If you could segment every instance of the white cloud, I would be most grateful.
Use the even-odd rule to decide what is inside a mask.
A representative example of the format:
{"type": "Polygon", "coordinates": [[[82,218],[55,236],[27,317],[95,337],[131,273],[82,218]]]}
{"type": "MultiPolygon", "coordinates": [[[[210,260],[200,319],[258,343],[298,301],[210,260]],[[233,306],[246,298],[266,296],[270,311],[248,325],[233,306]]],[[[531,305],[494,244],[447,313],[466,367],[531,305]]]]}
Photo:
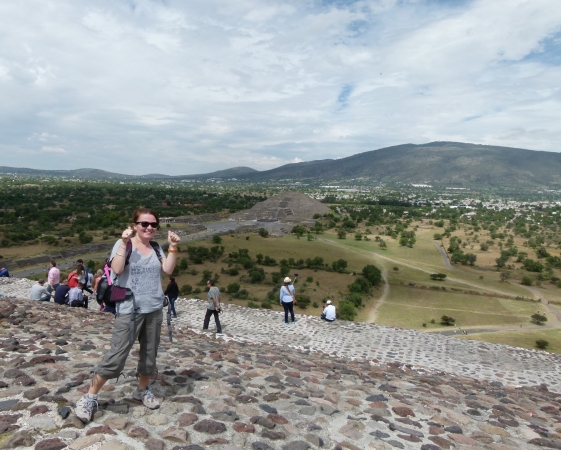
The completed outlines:
{"type": "MultiPolygon", "coordinates": [[[[33,152],[63,153],[67,148],[78,149],[92,167],[105,168],[109,159],[129,173],[148,173],[155,167],[168,174],[192,174],[245,165],[264,170],[291,162],[340,157],[390,145],[453,139],[558,152],[561,133],[559,126],[561,63],[561,3],[555,0],[469,0],[453,2],[421,0],[362,0],[355,2],[240,1],[210,0],[205,2],[136,0],[129,2],[70,0],[0,2],[0,129],[11,130],[0,145],[11,166],[30,166],[33,152]]],[[[78,162],[64,159],[37,162],[37,167],[72,169],[78,162]]]]}

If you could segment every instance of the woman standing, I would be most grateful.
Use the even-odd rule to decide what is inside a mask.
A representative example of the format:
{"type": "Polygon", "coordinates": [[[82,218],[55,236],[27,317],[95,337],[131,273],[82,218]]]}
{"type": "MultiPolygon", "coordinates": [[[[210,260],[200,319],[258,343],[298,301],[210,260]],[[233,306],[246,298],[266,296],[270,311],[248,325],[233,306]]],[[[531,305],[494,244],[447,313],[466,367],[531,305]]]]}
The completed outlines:
{"type": "Polygon", "coordinates": [[[111,347],[97,366],[88,393],[77,402],[75,410],[77,417],[85,423],[90,421],[94,406],[97,406],[97,394],[108,379],[117,378],[123,369],[127,358],[135,340],[139,340],[140,346],[137,369],[138,377],[138,387],[133,393],[133,398],[143,403],[147,408],[154,409],[159,408],[159,402],[149,390],[150,377],[156,374],[156,360],[163,318],[163,303],[164,295],[161,285],[161,272],[171,275],[175,267],[177,248],[180,239],[175,233],[168,231],[169,250],[166,258],[160,246],[154,243],[155,249],[150,243],[159,226],[159,219],[157,214],[151,210],[142,208],[135,211],[131,225],[122,233],[122,237],[115,245],[110,256],[113,285],[126,289],[127,294],[124,300],[116,303],[116,316],[111,341],[111,347]],[[127,244],[130,240],[133,247],[127,262],[127,244]]]}
{"type": "Polygon", "coordinates": [[[288,313],[290,312],[291,317],[292,325],[295,325],[295,318],[293,308],[296,302],[295,297],[295,291],[294,287],[291,283],[291,279],[287,276],[284,280],[284,284],[280,290],[280,303],[284,309],[284,324],[288,326],[288,313]]]}

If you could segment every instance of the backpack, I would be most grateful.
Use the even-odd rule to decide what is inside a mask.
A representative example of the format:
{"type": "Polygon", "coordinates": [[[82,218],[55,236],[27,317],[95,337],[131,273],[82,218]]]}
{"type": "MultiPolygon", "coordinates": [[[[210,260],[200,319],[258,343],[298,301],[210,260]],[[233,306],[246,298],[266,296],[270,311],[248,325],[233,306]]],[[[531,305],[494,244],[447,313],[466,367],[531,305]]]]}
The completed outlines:
{"type": "MultiPolygon", "coordinates": [[[[106,260],[103,270],[104,273],[100,279],[97,286],[96,301],[103,309],[106,312],[116,313],[116,303],[111,301],[111,294],[113,286],[111,276],[111,261],[109,256],[106,260]]],[[[166,296],[163,305],[168,307],[167,316],[168,332],[170,342],[172,342],[171,317],[171,306],[166,296]]],[[[125,260],[125,266],[129,264],[129,260],[132,253],[132,242],[129,240],[126,245],[125,260]]],[[[160,254],[158,242],[153,241],[148,242],[154,250],[160,263],[162,259],[162,255],[160,254]]]]}
{"type": "MultiPolygon", "coordinates": [[[[103,274],[98,283],[96,299],[99,305],[104,304],[111,309],[115,309],[115,302],[110,301],[112,289],[111,268],[111,261],[110,256],[106,259],[103,269],[103,274]]],[[[129,260],[132,253],[132,244],[130,240],[126,243],[125,262],[125,266],[129,264],[129,260]]],[[[155,251],[160,262],[162,257],[159,251],[159,247],[158,243],[154,241],[150,241],[150,245],[155,251]]]]}

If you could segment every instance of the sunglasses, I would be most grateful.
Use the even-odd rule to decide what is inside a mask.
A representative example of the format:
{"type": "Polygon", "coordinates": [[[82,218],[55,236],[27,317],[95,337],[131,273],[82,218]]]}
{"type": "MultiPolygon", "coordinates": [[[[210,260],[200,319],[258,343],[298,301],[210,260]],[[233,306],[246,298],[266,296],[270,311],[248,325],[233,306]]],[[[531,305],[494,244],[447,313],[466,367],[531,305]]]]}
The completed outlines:
{"type": "Polygon", "coordinates": [[[159,224],[158,222],[151,222],[144,221],[140,222],[136,222],[134,223],[138,225],[140,224],[142,228],[148,228],[148,226],[150,226],[155,229],[158,228],[159,224]]]}

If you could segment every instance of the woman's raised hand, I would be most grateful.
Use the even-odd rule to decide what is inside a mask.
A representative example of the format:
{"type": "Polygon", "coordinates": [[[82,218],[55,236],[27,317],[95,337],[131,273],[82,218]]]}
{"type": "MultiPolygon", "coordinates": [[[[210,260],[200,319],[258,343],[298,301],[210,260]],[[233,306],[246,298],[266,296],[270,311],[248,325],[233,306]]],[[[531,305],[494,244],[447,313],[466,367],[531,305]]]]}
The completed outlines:
{"type": "Polygon", "coordinates": [[[168,243],[171,247],[175,247],[181,240],[179,236],[175,233],[170,230],[168,230],[168,243]]]}
{"type": "Polygon", "coordinates": [[[125,243],[126,242],[131,238],[133,233],[133,229],[130,227],[129,227],[123,231],[122,235],[122,239],[125,243]]]}

